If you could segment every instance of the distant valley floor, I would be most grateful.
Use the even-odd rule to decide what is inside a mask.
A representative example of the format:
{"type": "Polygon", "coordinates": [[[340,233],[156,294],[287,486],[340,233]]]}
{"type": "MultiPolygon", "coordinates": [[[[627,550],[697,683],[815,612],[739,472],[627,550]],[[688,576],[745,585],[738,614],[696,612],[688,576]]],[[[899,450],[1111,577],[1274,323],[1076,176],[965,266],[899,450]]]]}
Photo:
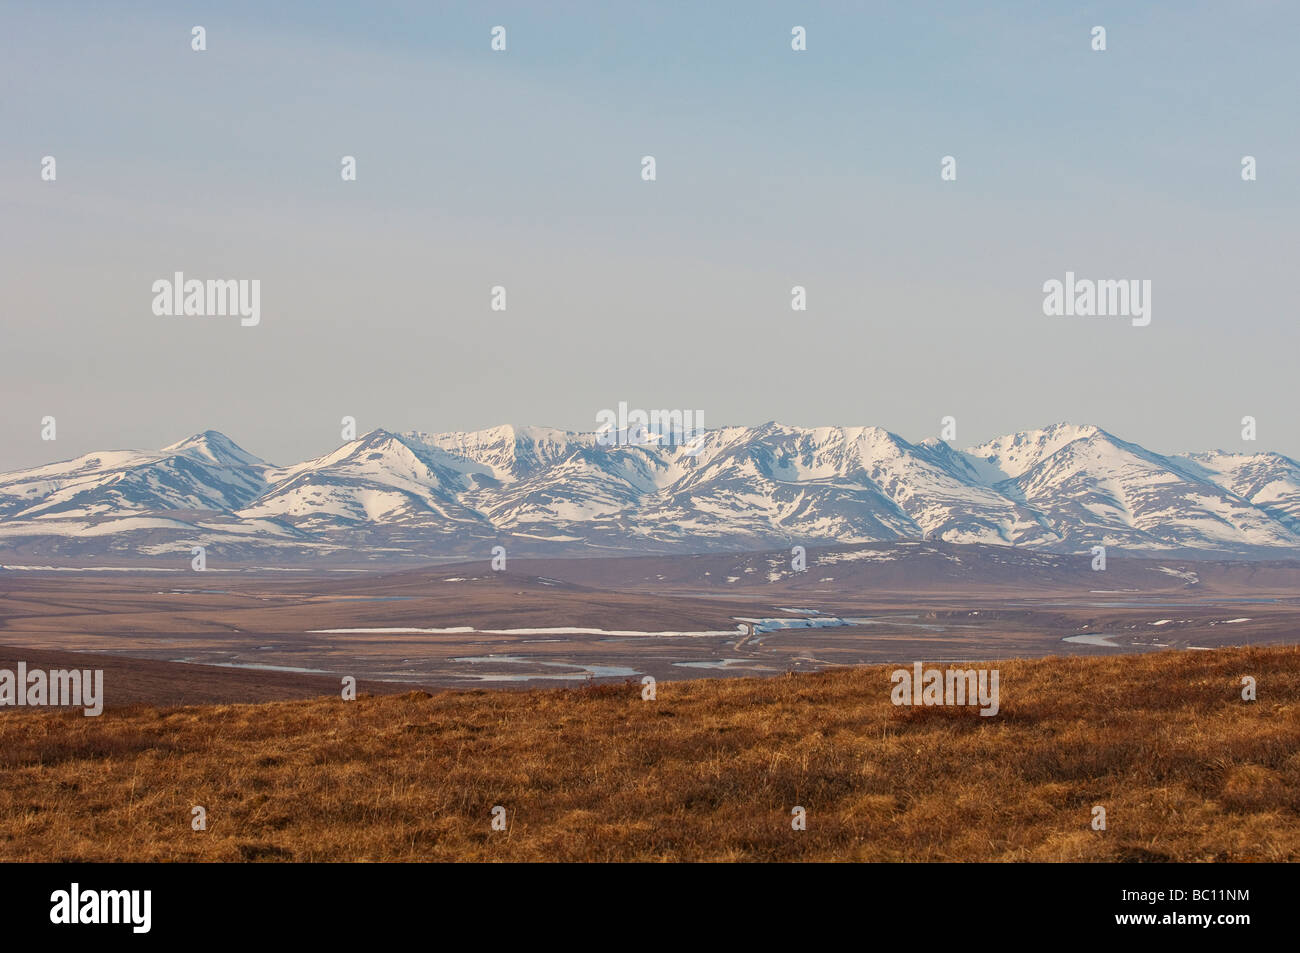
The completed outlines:
{"type": "Polygon", "coordinates": [[[120,572],[9,570],[0,573],[0,663],[58,653],[105,656],[107,704],[261,701],[337,693],[344,675],[362,681],[362,691],[567,686],[604,682],[778,675],[850,665],[1185,651],[1300,643],[1300,563],[1195,563],[1114,559],[1106,572],[1091,572],[1087,558],[1045,557],[992,547],[908,544],[810,552],[808,571],[789,574],[784,553],[606,559],[515,560],[507,573],[493,573],[486,561],[388,572],[120,572]]]}

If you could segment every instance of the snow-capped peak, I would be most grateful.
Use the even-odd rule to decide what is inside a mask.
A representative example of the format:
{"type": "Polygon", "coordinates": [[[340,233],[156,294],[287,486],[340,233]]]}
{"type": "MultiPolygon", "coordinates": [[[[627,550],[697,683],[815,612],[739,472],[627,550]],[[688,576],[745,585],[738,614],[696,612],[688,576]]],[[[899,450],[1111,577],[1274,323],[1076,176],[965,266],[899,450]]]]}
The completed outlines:
{"type": "Polygon", "coordinates": [[[545,551],[625,553],[755,549],[777,546],[929,539],[1080,551],[1098,543],[1135,551],[1294,555],[1300,545],[1300,463],[1278,454],[1213,453],[1162,456],[1093,426],[1063,423],[999,437],[962,452],[933,437],[914,444],[882,428],[870,426],[798,427],[772,421],[755,427],[731,426],[708,430],[689,452],[678,446],[602,446],[594,434],[508,425],[472,432],[433,433],[373,430],[317,458],[272,469],[216,431],[202,432],[158,452],[107,452],[0,476],[0,539],[57,552],[59,535],[85,537],[78,545],[122,551],[148,519],[151,545],[203,537],[217,525],[189,523],[194,512],[219,511],[221,532],[236,535],[244,547],[281,545],[287,536],[295,546],[429,556],[450,552],[486,552],[490,541],[509,537],[545,551]]]}
{"type": "Polygon", "coordinates": [[[163,454],[182,453],[203,458],[212,463],[235,466],[264,466],[266,462],[241,448],[228,437],[218,431],[206,430],[161,449],[163,454]]]}

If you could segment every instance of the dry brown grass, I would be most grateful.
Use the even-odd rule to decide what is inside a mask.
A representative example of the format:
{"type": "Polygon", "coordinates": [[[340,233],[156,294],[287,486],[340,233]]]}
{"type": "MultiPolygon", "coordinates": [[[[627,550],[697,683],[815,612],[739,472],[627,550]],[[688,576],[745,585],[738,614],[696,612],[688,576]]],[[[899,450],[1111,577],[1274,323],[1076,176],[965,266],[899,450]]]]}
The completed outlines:
{"type": "Polygon", "coordinates": [[[774,678],[660,683],[658,701],[642,702],[639,685],[533,692],[468,692],[164,709],[134,707],[91,718],[64,712],[6,709],[0,716],[0,860],[1096,860],[1298,860],[1300,851],[1300,648],[1275,648],[1001,662],[1001,714],[988,719],[963,710],[893,708],[889,701],[888,666],[774,678]],[[1259,680],[1259,701],[1242,702],[1239,679],[1247,673],[1259,680]],[[497,803],[508,808],[509,831],[492,832],[489,811],[497,803]],[[208,831],[190,831],[191,805],[208,808],[208,831]],[[808,830],[792,831],[789,812],[797,804],[808,809],[808,830]],[[1105,805],[1109,830],[1090,830],[1092,806],[1105,805]]]}

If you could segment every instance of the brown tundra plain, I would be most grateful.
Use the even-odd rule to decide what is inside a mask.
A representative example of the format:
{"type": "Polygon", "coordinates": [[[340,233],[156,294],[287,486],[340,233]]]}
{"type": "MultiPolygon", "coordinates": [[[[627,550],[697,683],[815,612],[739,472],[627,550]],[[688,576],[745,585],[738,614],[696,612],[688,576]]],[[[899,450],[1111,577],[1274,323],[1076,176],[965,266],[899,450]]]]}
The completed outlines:
{"type": "Polygon", "coordinates": [[[974,708],[908,708],[890,704],[890,666],[842,668],[772,677],[659,683],[656,700],[643,700],[639,683],[527,691],[474,690],[179,707],[136,705],[109,709],[97,719],[66,711],[7,709],[0,715],[0,861],[746,861],[1284,861],[1300,859],[1300,648],[1268,647],[999,662],[1001,706],[995,717],[981,717],[974,708]],[[1258,699],[1242,700],[1242,676],[1256,679],[1258,699]],[[195,806],[206,809],[206,830],[191,829],[195,806]],[[1094,807],[1105,807],[1106,830],[1093,830],[1094,807]],[[806,811],[806,830],[793,829],[793,808],[806,811]],[[493,807],[504,808],[504,829],[493,830],[493,807]]]}

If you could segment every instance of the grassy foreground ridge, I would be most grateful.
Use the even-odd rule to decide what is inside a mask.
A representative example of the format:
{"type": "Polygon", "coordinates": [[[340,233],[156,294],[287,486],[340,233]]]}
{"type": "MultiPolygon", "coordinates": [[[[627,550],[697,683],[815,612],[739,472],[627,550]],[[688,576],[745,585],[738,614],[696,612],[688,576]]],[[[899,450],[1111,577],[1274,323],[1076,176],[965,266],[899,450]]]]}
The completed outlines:
{"type": "Polygon", "coordinates": [[[0,861],[474,860],[1269,861],[1300,859],[1300,647],[1287,647],[985,663],[1001,672],[1001,711],[989,719],[970,709],[896,707],[890,703],[890,665],[775,677],[659,683],[657,701],[643,701],[639,684],[536,691],[473,691],[171,708],[131,706],[88,718],[73,712],[8,708],[0,712],[0,861]],[[208,830],[191,831],[191,808],[206,807],[208,830]],[[1259,700],[1243,702],[1241,678],[1255,677],[1259,700]],[[791,808],[806,808],[807,830],[791,830],[791,808]],[[508,830],[491,830],[493,806],[505,807],[508,830]],[[1096,805],[1106,808],[1107,831],[1090,828],[1096,805]]]}

